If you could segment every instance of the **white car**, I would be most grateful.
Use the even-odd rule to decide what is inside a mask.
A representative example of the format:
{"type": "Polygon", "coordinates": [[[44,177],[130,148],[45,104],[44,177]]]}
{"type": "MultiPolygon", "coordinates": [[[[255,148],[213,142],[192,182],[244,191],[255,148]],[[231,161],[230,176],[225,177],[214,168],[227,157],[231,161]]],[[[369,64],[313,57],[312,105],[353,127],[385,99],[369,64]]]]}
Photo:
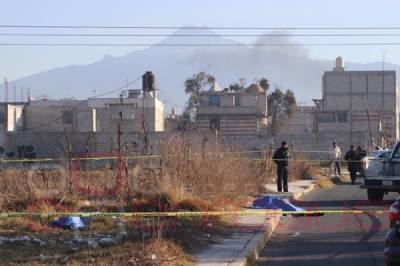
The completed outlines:
{"type": "Polygon", "coordinates": [[[366,176],[375,176],[382,175],[383,173],[383,160],[389,157],[392,151],[393,150],[377,150],[373,151],[364,158],[364,171],[366,176]]]}

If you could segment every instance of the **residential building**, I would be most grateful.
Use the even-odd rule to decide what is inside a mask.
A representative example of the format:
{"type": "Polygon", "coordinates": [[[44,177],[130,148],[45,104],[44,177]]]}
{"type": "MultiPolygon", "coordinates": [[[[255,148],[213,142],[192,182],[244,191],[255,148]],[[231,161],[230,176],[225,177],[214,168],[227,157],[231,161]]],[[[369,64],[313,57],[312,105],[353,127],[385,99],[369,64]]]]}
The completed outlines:
{"type": "Polygon", "coordinates": [[[95,152],[99,150],[106,151],[115,150],[117,133],[120,127],[123,137],[123,143],[133,143],[138,136],[145,133],[154,134],[164,131],[164,104],[156,95],[154,76],[151,72],[146,72],[143,76],[143,88],[139,90],[126,90],[117,98],[91,98],[84,100],[65,99],[61,100],[49,100],[45,99],[18,103],[0,102],[0,145],[8,151],[13,150],[22,145],[29,145],[35,147],[39,156],[54,155],[54,150],[63,150],[66,134],[70,137],[71,143],[76,143],[74,152],[82,152],[88,149],[89,137],[92,141],[91,150],[95,152]]]}
{"type": "Polygon", "coordinates": [[[336,60],[336,67],[331,71],[326,71],[323,76],[322,81],[322,99],[318,100],[314,100],[318,108],[315,114],[314,125],[314,132],[319,143],[325,142],[328,144],[334,139],[346,146],[352,144],[365,146],[386,145],[392,144],[399,139],[399,106],[400,102],[399,93],[396,83],[396,75],[395,71],[386,70],[376,71],[348,71],[344,69],[343,59],[339,56],[336,60]]]}
{"type": "Polygon", "coordinates": [[[222,90],[218,83],[214,82],[213,86],[207,91],[200,92],[200,103],[197,120],[198,121],[197,130],[201,133],[210,133],[227,138],[266,137],[267,133],[267,98],[266,91],[258,84],[252,84],[246,89],[242,91],[234,91],[227,89],[222,90]]]}
{"type": "Polygon", "coordinates": [[[115,98],[90,98],[87,100],[75,100],[71,99],[61,100],[48,100],[46,99],[21,103],[0,103],[0,127],[3,131],[12,132],[20,131],[43,132],[63,132],[66,130],[69,132],[109,132],[116,131],[120,118],[120,112],[122,115],[122,127],[125,132],[137,132],[145,130],[149,132],[159,132],[164,131],[164,105],[162,101],[156,97],[155,91],[137,90],[128,90],[123,97],[115,98]]]}

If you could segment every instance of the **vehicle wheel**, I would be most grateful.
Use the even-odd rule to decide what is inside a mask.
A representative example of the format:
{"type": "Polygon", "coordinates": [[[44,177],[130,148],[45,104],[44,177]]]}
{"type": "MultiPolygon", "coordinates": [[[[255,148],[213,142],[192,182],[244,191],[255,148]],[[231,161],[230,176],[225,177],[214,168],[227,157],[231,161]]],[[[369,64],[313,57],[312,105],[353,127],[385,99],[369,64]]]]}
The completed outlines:
{"type": "Polygon", "coordinates": [[[367,191],[368,199],[372,201],[382,201],[384,196],[384,191],[379,189],[367,189],[367,191]]]}

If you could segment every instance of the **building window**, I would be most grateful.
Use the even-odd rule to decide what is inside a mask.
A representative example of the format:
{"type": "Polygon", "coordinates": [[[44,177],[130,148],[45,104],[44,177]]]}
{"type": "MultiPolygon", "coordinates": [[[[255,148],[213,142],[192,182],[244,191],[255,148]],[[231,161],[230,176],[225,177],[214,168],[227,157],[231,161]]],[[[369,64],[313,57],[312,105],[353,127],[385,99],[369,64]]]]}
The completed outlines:
{"type": "Polygon", "coordinates": [[[320,112],[322,113],[318,113],[318,122],[323,123],[332,123],[336,122],[335,115],[335,113],[333,112],[320,112]]]}
{"type": "Polygon", "coordinates": [[[342,123],[347,123],[348,121],[348,113],[344,111],[340,111],[342,112],[337,112],[337,122],[342,123]]]}
{"type": "Polygon", "coordinates": [[[219,130],[220,126],[220,120],[217,118],[214,118],[210,119],[210,129],[213,130],[219,130]]]}
{"type": "Polygon", "coordinates": [[[209,97],[209,105],[212,106],[220,106],[220,96],[218,95],[212,95],[210,96],[209,97]]]}
{"type": "Polygon", "coordinates": [[[233,98],[233,105],[236,106],[240,106],[240,95],[234,95],[233,98]]]}
{"type": "Polygon", "coordinates": [[[63,114],[63,124],[72,124],[73,122],[73,112],[71,111],[64,111],[63,114]]]}

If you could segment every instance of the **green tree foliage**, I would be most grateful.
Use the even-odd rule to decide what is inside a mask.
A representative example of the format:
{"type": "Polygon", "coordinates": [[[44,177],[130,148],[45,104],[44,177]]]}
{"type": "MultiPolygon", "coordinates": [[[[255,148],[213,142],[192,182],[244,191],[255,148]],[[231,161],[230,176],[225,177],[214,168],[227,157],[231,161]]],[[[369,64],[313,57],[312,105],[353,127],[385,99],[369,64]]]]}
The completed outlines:
{"type": "Polygon", "coordinates": [[[285,94],[281,89],[276,88],[273,92],[269,94],[267,99],[268,103],[268,117],[270,121],[270,125],[271,133],[274,137],[279,131],[280,127],[286,119],[291,118],[297,106],[296,98],[292,90],[286,90],[285,94]]]}
{"type": "Polygon", "coordinates": [[[245,90],[246,81],[245,78],[240,78],[238,82],[231,83],[229,86],[229,90],[232,91],[236,92],[240,92],[245,90]]]}
{"type": "Polygon", "coordinates": [[[200,72],[195,74],[184,82],[185,92],[187,94],[189,94],[189,98],[187,102],[186,110],[185,111],[189,116],[192,121],[196,119],[200,103],[200,92],[206,88],[210,87],[215,81],[215,77],[205,72],[200,72]]]}
{"type": "Polygon", "coordinates": [[[258,80],[260,86],[266,91],[268,91],[270,87],[269,81],[265,78],[260,78],[262,79],[258,80]]]}

